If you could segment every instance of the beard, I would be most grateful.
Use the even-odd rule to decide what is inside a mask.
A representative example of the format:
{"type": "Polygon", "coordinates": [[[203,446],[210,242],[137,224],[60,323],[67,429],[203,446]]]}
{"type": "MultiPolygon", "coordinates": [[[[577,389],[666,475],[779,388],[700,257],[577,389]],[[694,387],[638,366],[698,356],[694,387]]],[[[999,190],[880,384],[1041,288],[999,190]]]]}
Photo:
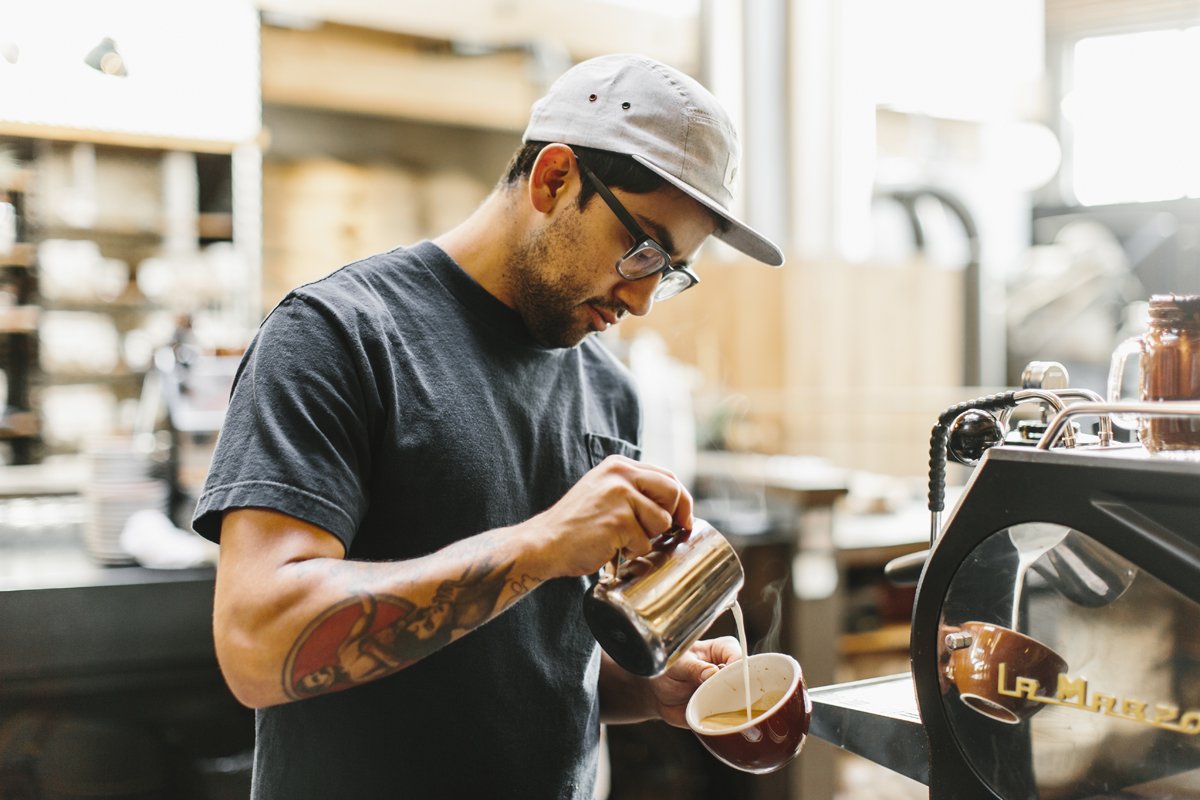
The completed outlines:
{"type": "Polygon", "coordinates": [[[533,232],[530,237],[513,255],[506,268],[507,279],[513,291],[514,305],[532,336],[542,345],[559,348],[573,347],[583,340],[591,330],[590,315],[582,310],[582,305],[588,303],[607,308],[620,315],[624,311],[606,298],[589,297],[589,285],[579,266],[568,263],[571,254],[581,252],[582,234],[581,216],[576,209],[546,228],[533,232]]]}

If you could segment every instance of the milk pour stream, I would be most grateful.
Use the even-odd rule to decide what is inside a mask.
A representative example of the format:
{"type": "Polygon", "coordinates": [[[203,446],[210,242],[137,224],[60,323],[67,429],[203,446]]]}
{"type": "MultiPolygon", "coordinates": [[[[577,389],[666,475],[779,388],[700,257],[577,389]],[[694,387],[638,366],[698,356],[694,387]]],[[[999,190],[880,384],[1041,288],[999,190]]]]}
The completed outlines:
{"type": "Polygon", "coordinates": [[[1009,531],[1010,538],[1018,552],[1018,563],[1012,610],[1011,630],[1018,630],[1020,606],[1027,571],[1034,562],[1064,539],[1068,530],[1057,526],[1030,523],[1023,526],[1015,527],[1009,531]]]}
{"type": "Polygon", "coordinates": [[[752,700],[751,696],[748,664],[749,652],[745,628],[743,613],[739,603],[735,601],[732,607],[732,612],[735,620],[743,656],[741,661],[745,696],[747,722],[752,719],[752,700]]]}

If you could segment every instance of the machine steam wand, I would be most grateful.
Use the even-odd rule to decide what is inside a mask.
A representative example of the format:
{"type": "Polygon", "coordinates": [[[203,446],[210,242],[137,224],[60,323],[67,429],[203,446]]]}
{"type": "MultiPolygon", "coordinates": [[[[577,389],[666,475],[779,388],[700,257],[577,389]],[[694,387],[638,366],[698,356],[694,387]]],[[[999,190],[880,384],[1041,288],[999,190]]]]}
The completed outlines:
{"type": "MultiPolygon", "coordinates": [[[[1075,399],[1083,401],[1069,407],[1079,414],[1090,413],[1099,415],[1098,436],[1100,446],[1108,446],[1113,441],[1112,424],[1106,409],[1100,410],[1101,396],[1091,390],[1068,388],[1066,369],[1056,362],[1035,361],[1026,366],[1022,376],[1023,388],[978,398],[954,405],[941,413],[931,432],[928,507],[930,514],[930,548],[935,544],[941,529],[945,495],[945,476],[947,457],[969,466],[977,464],[986,450],[1003,442],[1013,410],[1022,403],[1037,402],[1055,411],[1054,421],[1064,420],[1044,433],[1038,447],[1044,450],[1061,437],[1063,446],[1073,448],[1076,444],[1074,430],[1065,421],[1066,400],[1075,399]]],[[[929,553],[925,550],[897,557],[886,565],[885,574],[894,585],[915,585],[929,553]]]]}
{"type": "MultiPolygon", "coordinates": [[[[930,545],[934,545],[941,528],[941,518],[944,507],[945,475],[948,451],[956,456],[954,460],[970,465],[976,464],[983,451],[1003,441],[1004,435],[1003,427],[994,413],[1007,411],[1024,402],[1037,401],[1052,407],[1057,414],[1066,407],[1060,396],[1061,391],[1028,388],[996,394],[956,404],[941,413],[931,432],[928,507],[931,514],[930,545]],[[970,428],[967,443],[948,448],[949,431],[961,420],[965,429],[970,428]],[[972,412],[990,412],[983,416],[973,416],[972,412]]],[[[1068,428],[1063,431],[1063,444],[1067,447],[1075,447],[1074,433],[1068,428]]]]}

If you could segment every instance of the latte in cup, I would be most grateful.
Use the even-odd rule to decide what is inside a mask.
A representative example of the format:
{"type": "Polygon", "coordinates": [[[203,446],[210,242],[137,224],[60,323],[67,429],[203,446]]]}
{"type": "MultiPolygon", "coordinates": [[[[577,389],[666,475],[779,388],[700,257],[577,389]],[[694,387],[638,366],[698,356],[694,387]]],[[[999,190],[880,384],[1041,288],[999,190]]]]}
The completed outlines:
{"type": "Polygon", "coordinates": [[[704,732],[720,732],[741,725],[758,718],[773,708],[783,697],[783,692],[773,692],[764,695],[752,702],[749,719],[745,710],[741,708],[730,711],[720,712],[709,715],[700,720],[699,729],[704,732]]]}
{"type": "Polygon", "coordinates": [[[689,727],[708,751],[727,765],[746,772],[762,774],[779,769],[799,753],[807,736],[813,706],[805,688],[800,665],[790,656],[780,653],[760,653],[731,664],[708,679],[693,693],[686,710],[686,719],[689,727]],[[751,712],[748,720],[745,681],[747,667],[749,677],[751,712]]]}

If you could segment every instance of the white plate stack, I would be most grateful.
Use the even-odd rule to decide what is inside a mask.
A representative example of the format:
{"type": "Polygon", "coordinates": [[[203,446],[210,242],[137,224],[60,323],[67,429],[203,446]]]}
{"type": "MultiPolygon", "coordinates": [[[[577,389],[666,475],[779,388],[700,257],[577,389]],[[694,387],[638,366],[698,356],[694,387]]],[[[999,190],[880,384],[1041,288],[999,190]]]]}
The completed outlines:
{"type": "Polygon", "coordinates": [[[155,462],[151,453],[137,447],[133,437],[107,437],[89,441],[85,451],[92,468],[92,479],[83,493],[89,509],[83,529],[84,547],[89,556],[98,563],[109,565],[134,564],[134,558],[120,546],[120,537],[127,521],[138,510],[151,509],[167,513],[169,498],[168,481],[152,477],[155,462]]]}

